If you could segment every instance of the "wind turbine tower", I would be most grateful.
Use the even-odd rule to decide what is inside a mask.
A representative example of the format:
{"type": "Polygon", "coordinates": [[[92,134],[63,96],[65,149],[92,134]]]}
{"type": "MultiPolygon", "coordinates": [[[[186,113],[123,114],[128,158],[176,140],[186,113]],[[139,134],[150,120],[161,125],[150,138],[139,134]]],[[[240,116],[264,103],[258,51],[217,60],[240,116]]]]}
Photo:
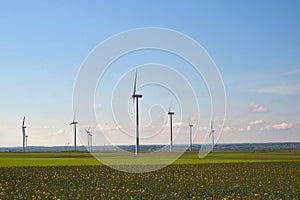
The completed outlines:
{"type": "Polygon", "coordinates": [[[27,127],[25,125],[25,116],[23,117],[22,128],[22,151],[25,152],[25,139],[26,135],[25,130],[27,127]]]}
{"type": "Polygon", "coordinates": [[[212,153],[214,150],[214,136],[215,130],[213,128],[213,123],[211,120],[211,126],[210,135],[212,138],[212,153]]]}
{"type": "Polygon", "coordinates": [[[137,71],[136,69],[135,75],[133,91],[133,93],[131,97],[132,97],[132,107],[134,111],[134,104],[136,101],[136,110],[135,114],[136,124],[136,140],[135,151],[135,155],[138,155],[139,153],[139,112],[138,107],[139,109],[138,104],[139,98],[142,98],[142,94],[136,94],[137,75],[137,71]]]}
{"type": "Polygon", "coordinates": [[[87,130],[86,128],[85,130],[87,134],[88,142],[88,147],[90,150],[91,153],[92,151],[92,135],[90,130],[90,126],[87,130]],[[91,141],[90,139],[91,137],[91,141]]]}
{"type": "Polygon", "coordinates": [[[27,152],[28,140],[28,135],[26,135],[25,138],[26,138],[25,143],[25,148],[27,152]]]}
{"type": "Polygon", "coordinates": [[[78,127],[76,127],[78,123],[78,122],[75,121],[76,111],[74,114],[73,121],[68,125],[73,125],[74,129],[74,151],[76,152],[77,151],[76,140],[76,128],[78,127]]]}
{"type": "Polygon", "coordinates": [[[192,126],[191,122],[189,122],[189,131],[190,129],[189,136],[189,146],[190,146],[189,150],[192,151],[192,130],[193,124],[192,126]]]}
{"type": "Polygon", "coordinates": [[[172,128],[172,124],[173,116],[175,113],[171,111],[171,105],[170,103],[168,114],[170,117],[170,152],[172,152],[173,145],[173,141],[172,128]]]}

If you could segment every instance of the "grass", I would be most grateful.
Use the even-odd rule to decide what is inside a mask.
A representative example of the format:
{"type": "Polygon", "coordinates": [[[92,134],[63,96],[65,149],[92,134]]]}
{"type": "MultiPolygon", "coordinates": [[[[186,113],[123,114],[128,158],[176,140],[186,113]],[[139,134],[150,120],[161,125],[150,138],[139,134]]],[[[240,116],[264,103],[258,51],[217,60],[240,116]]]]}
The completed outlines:
{"type": "Polygon", "coordinates": [[[261,151],[256,152],[250,151],[217,151],[207,155],[204,159],[199,159],[197,155],[194,153],[186,152],[181,158],[176,161],[175,160],[175,164],[191,164],[212,163],[236,163],[259,162],[273,162],[296,161],[300,161],[300,151],[269,151],[271,152],[261,151]]]}
{"type": "Polygon", "coordinates": [[[69,153],[62,152],[58,152],[52,153],[54,152],[46,153],[43,152],[39,153],[31,153],[28,152],[24,153],[0,153],[0,167],[3,166],[1,167],[7,166],[5,167],[14,166],[62,166],[85,165],[97,165],[101,164],[98,160],[94,158],[91,154],[87,153],[75,152],[77,153],[67,152],[69,153]]]}
{"type": "Polygon", "coordinates": [[[300,187],[300,162],[258,162],[256,163],[244,163],[192,164],[171,165],[159,170],[148,173],[132,174],[111,169],[103,165],[97,166],[48,166],[36,167],[32,166],[28,167],[0,167],[0,199],[208,199],[221,199],[225,200],[232,199],[299,199],[300,187]]]}
{"type": "MultiPolygon", "coordinates": [[[[201,159],[198,158],[198,152],[186,152],[177,160],[172,164],[192,164],[215,163],[233,163],[256,162],[273,162],[296,161],[300,161],[300,151],[291,151],[293,152],[286,151],[268,152],[260,151],[262,152],[239,151],[217,151],[207,155],[205,158],[201,159]]],[[[0,153],[0,167],[19,166],[62,166],[85,165],[101,165],[101,163],[89,153],[85,152],[75,152],[39,153],[29,153],[0,153]]],[[[108,159],[115,159],[114,163],[118,163],[118,157],[112,158],[112,154],[106,153],[97,155],[103,160],[108,159]]],[[[166,153],[162,153],[157,155],[161,160],[168,159],[170,154],[166,153]]],[[[128,162],[129,163],[134,164],[139,158],[134,157],[133,160],[128,162]]],[[[150,157],[146,159],[151,164],[153,158],[150,157]]]]}
{"type": "MultiPolygon", "coordinates": [[[[221,199],[225,200],[234,199],[298,199],[300,192],[300,151],[257,152],[243,151],[217,151],[208,155],[203,159],[198,159],[198,152],[187,152],[171,165],[153,172],[133,174],[112,169],[102,164],[89,153],[0,153],[0,199],[221,199]]],[[[107,153],[98,155],[108,159],[115,155],[113,159],[120,160],[119,155],[107,153]]],[[[156,154],[167,160],[169,153],[156,154]]],[[[142,166],[133,164],[126,166],[137,169],[142,166]]],[[[147,161],[152,161],[150,156],[147,161]]]]}

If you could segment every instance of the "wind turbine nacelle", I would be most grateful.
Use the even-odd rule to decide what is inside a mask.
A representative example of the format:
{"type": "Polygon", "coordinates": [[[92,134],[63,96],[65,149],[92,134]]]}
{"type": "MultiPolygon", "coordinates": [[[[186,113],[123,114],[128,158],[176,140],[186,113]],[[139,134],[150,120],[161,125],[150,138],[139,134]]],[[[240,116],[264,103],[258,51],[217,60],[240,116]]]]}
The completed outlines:
{"type": "Polygon", "coordinates": [[[174,115],[175,113],[174,112],[170,112],[169,110],[168,115],[174,115]]]}
{"type": "Polygon", "coordinates": [[[22,126],[23,129],[28,128],[26,126],[22,126]]]}
{"type": "Polygon", "coordinates": [[[74,125],[79,123],[77,122],[73,122],[68,125],[74,125]]]}
{"type": "Polygon", "coordinates": [[[142,95],[140,94],[135,94],[131,96],[134,98],[142,98],[142,95]]]}

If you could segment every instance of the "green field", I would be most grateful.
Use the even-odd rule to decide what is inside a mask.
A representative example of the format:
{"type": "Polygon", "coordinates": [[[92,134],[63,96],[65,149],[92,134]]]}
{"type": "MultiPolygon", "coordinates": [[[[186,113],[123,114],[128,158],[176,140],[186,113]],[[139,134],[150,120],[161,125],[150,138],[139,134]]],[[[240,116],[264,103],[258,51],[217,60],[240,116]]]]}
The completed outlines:
{"type": "MultiPolygon", "coordinates": [[[[186,153],[171,165],[153,172],[135,174],[118,171],[104,165],[87,153],[0,153],[0,199],[225,199],[299,199],[300,189],[300,151],[289,152],[285,151],[277,152],[250,152],[224,151],[211,153],[203,159],[198,159],[198,152],[186,153]]],[[[131,168],[138,168],[140,165],[132,165],[131,168]]]]}
{"type": "MultiPolygon", "coordinates": [[[[260,151],[262,152],[239,151],[218,151],[213,153],[208,154],[205,158],[199,159],[197,152],[187,152],[176,161],[172,164],[191,164],[214,163],[229,163],[252,162],[272,162],[295,161],[300,161],[300,151],[294,151],[290,152],[288,151],[268,152],[260,151]]],[[[84,165],[100,165],[102,164],[89,153],[83,152],[84,153],[78,152],[77,153],[71,152],[59,152],[55,153],[0,153],[0,166],[57,166],[84,165]]],[[[168,153],[162,153],[161,156],[162,159],[167,159],[168,153]]],[[[103,160],[106,157],[110,157],[108,152],[100,155],[99,156],[103,155],[103,160]]]]}

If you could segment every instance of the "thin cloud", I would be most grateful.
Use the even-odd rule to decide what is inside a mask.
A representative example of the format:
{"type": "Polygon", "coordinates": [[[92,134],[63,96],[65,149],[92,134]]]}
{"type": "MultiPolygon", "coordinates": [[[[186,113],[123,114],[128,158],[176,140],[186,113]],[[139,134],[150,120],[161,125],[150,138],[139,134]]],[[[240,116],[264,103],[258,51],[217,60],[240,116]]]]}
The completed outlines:
{"type": "Polygon", "coordinates": [[[201,131],[207,131],[209,129],[206,127],[199,127],[198,130],[201,131]]]}
{"type": "Polygon", "coordinates": [[[286,75],[291,75],[300,74],[300,69],[294,69],[296,70],[289,71],[283,74],[286,75]]]}
{"type": "Polygon", "coordinates": [[[244,130],[244,128],[231,126],[224,126],[223,131],[224,133],[229,132],[243,132],[244,130]]]}
{"type": "Polygon", "coordinates": [[[47,125],[46,125],[42,128],[46,129],[50,129],[51,128],[47,125]]]}
{"type": "Polygon", "coordinates": [[[272,130],[270,129],[277,130],[286,130],[291,129],[294,125],[292,123],[288,123],[284,122],[283,123],[279,123],[271,125],[269,125],[265,126],[266,131],[267,130],[272,130]]]}
{"type": "Polygon", "coordinates": [[[102,106],[102,104],[94,104],[93,107],[95,109],[100,109],[102,106]]]}
{"type": "Polygon", "coordinates": [[[262,106],[258,104],[251,104],[250,107],[251,111],[256,113],[265,112],[268,110],[267,108],[262,106]]]}
{"type": "MultiPolygon", "coordinates": [[[[182,122],[173,122],[172,125],[173,128],[179,128],[183,126],[187,126],[188,125],[182,122]]],[[[165,124],[165,127],[163,128],[169,128],[170,126],[170,124],[169,123],[165,124]]]]}
{"type": "Polygon", "coordinates": [[[252,127],[251,126],[247,126],[246,130],[249,131],[253,130],[252,129],[252,127]]]}
{"type": "Polygon", "coordinates": [[[105,133],[108,132],[113,132],[119,130],[120,130],[120,126],[103,126],[103,127],[99,125],[97,126],[96,126],[93,128],[94,127],[90,128],[94,131],[101,131],[105,133]]]}
{"type": "Polygon", "coordinates": [[[64,129],[60,129],[54,134],[57,135],[61,135],[65,133],[65,130],[64,129]]]}
{"type": "Polygon", "coordinates": [[[224,132],[228,132],[232,130],[232,128],[228,126],[224,127],[223,130],[224,132]]]}
{"type": "Polygon", "coordinates": [[[260,88],[252,90],[252,91],[257,93],[274,94],[285,95],[299,93],[300,91],[300,84],[292,84],[294,85],[290,85],[276,86],[272,87],[260,88]]]}
{"type": "Polygon", "coordinates": [[[262,120],[255,120],[250,122],[249,121],[249,125],[259,125],[264,123],[264,121],[262,120]]]}

